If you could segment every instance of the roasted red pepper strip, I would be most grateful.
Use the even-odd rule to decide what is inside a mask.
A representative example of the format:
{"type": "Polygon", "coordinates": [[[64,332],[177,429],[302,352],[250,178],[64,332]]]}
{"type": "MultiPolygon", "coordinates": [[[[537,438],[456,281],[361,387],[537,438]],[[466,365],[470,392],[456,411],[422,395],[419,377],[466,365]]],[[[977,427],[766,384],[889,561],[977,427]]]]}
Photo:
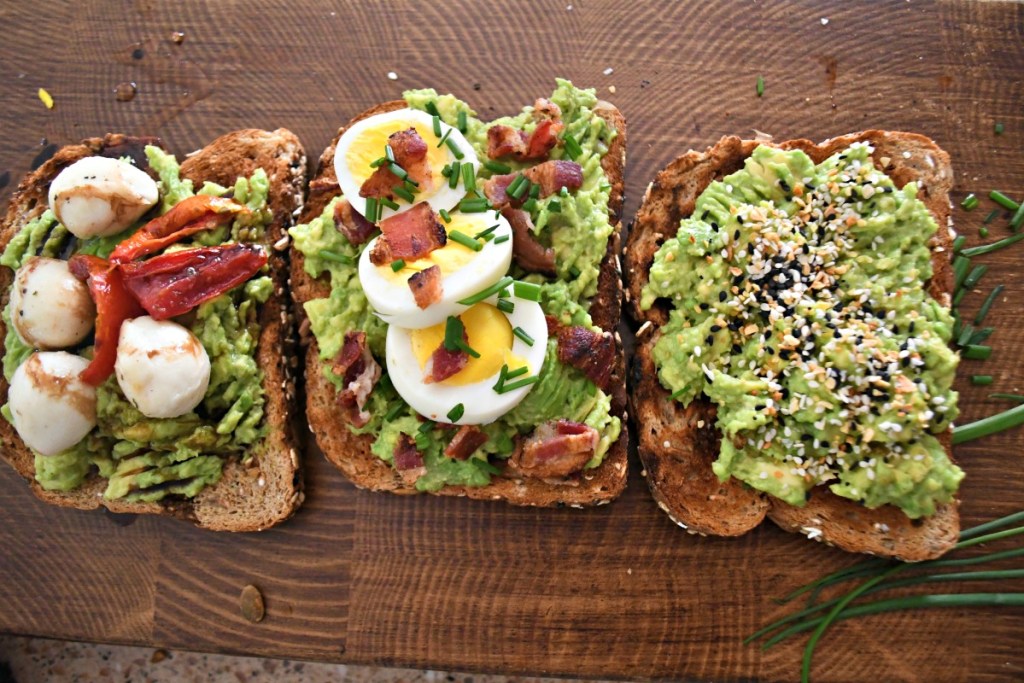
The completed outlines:
{"type": "Polygon", "coordinates": [[[143,315],[144,311],[125,286],[121,273],[117,265],[95,256],[77,255],[70,258],[69,267],[73,275],[80,280],[87,281],[97,312],[93,359],[79,377],[90,386],[99,386],[113,373],[121,325],[125,320],[143,315]]]}
{"type": "Polygon", "coordinates": [[[247,281],[268,261],[267,253],[260,245],[236,244],[189,249],[160,255],[146,261],[121,264],[125,285],[151,317],[159,320],[181,315],[201,304],[247,281]]]}
{"type": "Polygon", "coordinates": [[[200,195],[195,195],[181,201],[165,214],[149,222],[130,237],[120,243],[111,254],[110,259],[116,263],[127,262],[161,250],[187,236],[225,224],[232,220],[236,214],[248,210],[230,199],[200,195]]]}

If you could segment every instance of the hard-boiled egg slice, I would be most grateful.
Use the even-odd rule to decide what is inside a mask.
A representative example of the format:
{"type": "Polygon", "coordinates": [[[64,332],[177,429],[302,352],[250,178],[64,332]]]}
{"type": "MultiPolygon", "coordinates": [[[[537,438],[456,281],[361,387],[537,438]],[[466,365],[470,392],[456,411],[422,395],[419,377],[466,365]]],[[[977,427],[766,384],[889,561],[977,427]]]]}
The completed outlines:
{"type": "Polygon", "coordinates": [[[372,306],[385,322],[405,328],[419,329],[443,323],[448,315],[457,315],[468,308],[457,302],[478,293],[501,279],[509,269],[512,257],[511,226],[500,214],[490,211],[485,213],[463,214],[451,214],[451,221],[447,223],[441,220],[449,236],[447,244],[421,259],[405,263],[397,272],[390,264],[375,266],[369,258],[377,239],[370,242],[360,255],[359,276],[362,288],[372,306]],[[443,279],[441,300],[423,309],[418,306],[408,283],[410,276],[435,265],[439,266],[443,279]],[[452,233],[459,233],[483,244],[479,252],[451,238],[452,233]],[[474,237],[486,233],[483,238],[474,237]]]}
{"type": "Polygon", "coordinates": [[[199,340],[186,328],[172,321],[157,321],[147,315],[123,323],[120,331],[115,368],[118,383],[127,398],[146,416],[157,418],[172,418],[188,413],[200,403],[208,387],[211,369],[209,356],[199,340]]]}
{"type": "Polygon", "coordinates": [[[360,187],[377,169],[371,166],[373,162],[385,156],[385,148],[392,134],[413,128],[427,144],[426,164],[430,172],[430,180],[419,187],[413,204],[397,197],[398,209],[384,208],[381,219],[408,209],[415,203],[425,201],[436,211],[449,210],[456,206],[466,193],[461,180],[451,189],[447,178],[442,175],[442,169],[454,161],[459,161],[460,166],[472,165],[474,176],[479,168],[479,161],[473,148],[459,130],[439,121],[441,136],[434,134],[434,118],[426,112],[410,109],[402,109],[373,116],[355,123],[344,132],[336,146],[334,162],[340,190],[355,210],[366,216],[366,198],[360,196],[360,187]],[[463,157],[458,160],[448,144],[449,140],[463,157]]]}
{"type": "Polygon", "coordinates": [[[10,384],[8,398],[15,428],[25,444],[42,455],[54,455],[77,444],[96,424],[96,389],[79,379],[79,375],[88,365],[88,361],[80,356],[61,351],[34,353],[16,369],[10,384]]]}
{"type": "Polygon", "coordinates": [[[11,322],[19,337],[30,346],[41,349],[56,349],[69,347],[83,340],[94,326],[96,315],[96,310],[87,286],[72,275],[67,261],[43,257],[31,257],[17,271],[11,293],[11,322]]]}
{"type": "Polygon", "coordinates": [[[468,346],[480,354],[480,358],[472,358],[460,372],[440,382],[427,382],[432,366],[432,354],[444,343],[445,323],[415,331],[391,325],[386,336],[386,362],[390,378],[401,397],[417,412],[432,420],[457,424],[486,424],[494,421],[516,406],[532,388],[532,384],[501,392],[495,389],[504,366],[517,376],[504,382],[510,387],[538,374],[543,366],[548,335],[545,317],[539,303],[513,297],[514,310],[506,315],[488,302],[477,304],[460,315],[468,340],[468,346]],[[463,414],[454,420],[447,417],[459,404],[463,414]],[[522,331],[532,344],[513,332],[517,328],[522,331]]]}
{"type": "Polygon", "coordinates": [[[51,184],[49,192],[49,205],[58,219],[72,234],[82,239],[114,234],[128,228],[159,200],[157,184],[150,176],[130,163],[105,157],[93,156],[81,159],[61,171],[51,184]]]}

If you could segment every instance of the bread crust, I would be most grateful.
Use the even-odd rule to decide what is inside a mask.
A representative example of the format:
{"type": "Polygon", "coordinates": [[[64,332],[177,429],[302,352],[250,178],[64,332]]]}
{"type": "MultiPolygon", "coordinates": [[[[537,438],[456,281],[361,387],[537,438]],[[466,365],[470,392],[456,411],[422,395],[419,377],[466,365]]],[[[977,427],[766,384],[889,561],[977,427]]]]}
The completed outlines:
{"type": "MultiPolygon", "coordinates": [[[[621,211],[623,199],[626,138],[626,123],[620,111],[608,102],[599,102],[594,111],[619,132],[601,163],[612,187],[609,208],[614,228],[600,270],[597,294],[592,303],[590,313],[596,325],[614,334],[616,342],[616,363],[611,382],[612,413],[622,419],[622,432],[599,467],[584,472],[578,482],[559,484],[515,476],[500,464],[504,474],[495,475],[489,485],[482,487],[449,486],[433,493],[437,495],[460,496],[484,500],[502,500],[515,505],[548,507],[559,506],[578,507],[608,503],[623,491],[628,476],[627,457],[628,430],[626,416],[625,364],[620,337],[616,330],[621,316],[622,284],[619,256],[621,245],[621,211]]],[[[394,468],[371,453],[372,436],[351,434],[335,399],[336,391],[323,374],[317,342],[310,332],[303,305],[308,300],[329,296],[330,286],[327,277],[315,279],[305,274],[303,254],[292,251],[292,291],[300,324],[301,343],[305,348],[305,377],[306,411],[309,425],[322,452],[357,487],[400,494],[421,493],[402,480],[394,468]]],[[[338,140],[348,126],[374,115],[407,107],[404,101],[396,100],[377,105],[361,113],[340,129],[321,157],[300,222],[309,222],[320,215],[331,200],[340,195],[334,168],[334,151],[338,140]]]]}
{"type": "MultiPolygon", "coordinates": [[[[913,521],[891,504],[874,510],[833,494],[824,485],[811,491],[806,507],[794,507],[732,479],[720,483],[709,467],[720,451],[721,434],[714,426],[715,407],[705,397],[684,408],[673,400],[658,380],[651,353],[671,308],[667,301],[658,301],[649,311],[640,310],[640,301],[657,249],[678,232],[680,221],[693,213],[696,199],[710,183],[736,171],[759,144],[804,151],[816,164],[858,141],[873,145],[873,161],[900,187],[913,180],[920,184],[919,196],[936,221],[939,228],[929,243],[934,276],[925,284],[931,296],[949,306],[952,287],[950,209],[949,194],[953,178],[949,156],[931,138],[911,133],[870,130],[825,140],[819,144],[802,139],[776,143],[725,137],[704,152],[690,151],[671,162],[648,187],[633,224],[625,252],[628,306],[632,319],[639,325],[636,354],[631,370],[631,409],[637,426],[640,455],[653,496],[672,519],[692,533],[734,536],[756,527],[766,517],[784,529],[851,551],[916,561],[938,557],[955,545],[959,531],[958,501],[939,506],[933,517],[913,521]]],[[[938,436],[951,458],[951,431],[938,436]]]]}
{"type": "MultiPolygon", "coordinates": [[[[268,436],[251,450],[254,457],[244,466],[237,457],[226,461],[221,480],[191,499],[173,498],[151,503],[103,499],[106,480],[93,473],[80,487],[71,492],[46,491],[35,481],[34,457],[7,420],[0,420],[1,456],[29,481],[32,492],[43,501],[59,506],[88,510],[104,507],[114,513],[159,514],[186,520],[206,529],[228,531],[253,531],[268,528],[289,518],[303,501],[299,456],[291,420],[295,395],[295,380],[287,362],[295,342],[290,302],[284,290],[287,277],[287,260],[283,253],[270,247],[283,237],[302,205],[306,174],[306,154],[296,135],[284,129],[270,131],[247,129],[225,134],[181,162],[181,175],[199,185],[208,180],[230,187],[240,175],[249,176],[258,168],[264,168],[270,181],[269,203],[274,216],[264,241],[269,248],[274,291],[259,313],[261,330],[256,357],[263,372],[268,436]]],[[[45,212],[49,185],[63,168],[86,156],[132,157],[140,168],[149,168],[143,151],[145,144],[159,144],[159,139],[110,134],[61,148],[56,155],[24,179],[11,200],[0,233],[0,251],[26,222],[45,212]]],[[[1,306],[6,306],[13,272],[6,267],[0,268],[1,306]]],[[[8,384],[0,375],[0,402],[6,401],[8,384]]],[[[0,321],[0,340],[7,331],[0,321]]]]}

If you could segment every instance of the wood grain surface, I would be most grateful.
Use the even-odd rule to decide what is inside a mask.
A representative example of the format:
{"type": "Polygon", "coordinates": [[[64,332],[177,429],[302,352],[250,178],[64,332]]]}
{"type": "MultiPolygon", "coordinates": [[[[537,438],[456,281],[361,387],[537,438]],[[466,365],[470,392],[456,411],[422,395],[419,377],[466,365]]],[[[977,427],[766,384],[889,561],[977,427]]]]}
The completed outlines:
{"type": "MultiPolygon", "coordinates": [[[[417,86],[462,95],[486,118],[512,112],[552,89],[556,75],[593,87],[623,110],[630,124],[626,215],[633,215],[646,182],[673,157],[729,134],[819,138],[872,127],[925,132],[951,153],[956,171],[955,199],[994,188],[1024,197],[1024,5],[999,2],[591,2],[381,2],[139,0],[123,2],[0,3],[0,194],[5,201],[22,176],[60,145],[110,131],[159,135],[182,154],[233,128],[286,126],[299,134],[313,160],[348,116],[417,86]],[[138,86],[134,100],[118,101],[114,88],[130,81],[138,86]],[[36,96],[42,86],[57,104],[48,111],[36,96]],[[754,93],[758,75],[766,80],[763,98],[754,93]]],[[[173,520],[49,509],[9,470],[0,471],[0,632],[321,660],[602,677],[776,681],[797,678],[801,641],[762,653],[740,639],[781,610],[771,599],[856,558],[766,526],[737,540],[690,538],[656,508],[635,464],[623,499],[591,511],[522,509],[456,499],[375,495],[355,490],[311,448],[307,449],[307,503],[291,522],[263,534],[236,536],[205,533],[173,520]],[[252,625],[239,614],[239,593],[246,584],[258,585],[266,599],[267,619],[252,625]]],[[[1024,611],[956,608],[940,612],[895,614],[843,623],[827,636],[815,661],[815,680],[997,681],[1024,677],[1024,611]]],[[[967,380],[972,373],[994,374],[996,391],[1024,391],[1024,321],[1018,313],[1024,277],[1020,248],[983,258],[991,267],[980,290],[1004,282],[1007,293],[991,314],[996,352],[988,362],[964,361],[959,384],[965,422],[1004,407],[967,380]]],[[[1014,431],[960,447],[956,453],[968,475],[961,491],[966,526],[1018,509],[1024,499],[1023,434],[1014,431]]],[[[954,211],[957,227],[975,244],[989,201],[976,212],[954,211]]],[[[991,224],[993,237],[1007,233],[1003,215],[991,224]]],[[[964,310],[972,313],[984,293],[967,297],[964,310]]]]}

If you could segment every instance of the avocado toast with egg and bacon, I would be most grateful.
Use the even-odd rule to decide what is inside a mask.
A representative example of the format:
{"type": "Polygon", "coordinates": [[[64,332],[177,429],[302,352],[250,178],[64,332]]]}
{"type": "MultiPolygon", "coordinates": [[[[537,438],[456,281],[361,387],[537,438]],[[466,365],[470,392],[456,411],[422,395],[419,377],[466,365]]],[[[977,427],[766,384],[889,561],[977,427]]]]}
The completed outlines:
{"type": "Polygon", "coordinates": [[[950,389],[958,358],[951,349],[949,192],[953,178],[948,155],[927,138],[916,134],[869,131],[814,144],[803,139],[774,144],[727,137],[703,153],[691,152],[673,161],[649,186],[625,250],[631,313],[640,326],[631,379],[632,408],[639,427],[639,450],[652,493],[671,518],[695,534],[740,535],[768,517],[782,527],[846,549],[914,561],[937,557],[953,546],[959,530],[956,491],[963,474],[951,460],[950,424],[956,416],[956,393],[950,389]]]}
{"type": "Polygon", "coordinates": [[[627,476],[624,363],[617,333],[621,301],[618,250],[625,156],[625,122],[616,108],[561,80],[553,95],[511,117],[482,123],[466,103],[431,90],[407,91],[405,100],[380,104],[352,120],[324,153],[299,225],[292,229],[292,280],[306,351],[307,419],[327,458],[360,488],[401,493],[426,492],[541,506],[601,504],[617,497],[627,476]]]}
{"type": "Polygon", "coordinates": [[[245,531],[265,529],[287,519],[303,501],[299,462],[289,418],[295,388],[285,357],[294,340],[284,286],[288,273],[280,242],[302,204],[307,160],[301,144],[290,131],[240,130],[220,137],[179,164],[155,139],[110,135],[65,147],[23,181],[10,203],[0,235],[5,342],[4,375],[0,381],[2,457],[30,482],[33,492],[47,503],[86,510],[103,506],[116,513],[168,514],[214,530],[245,531]],[[79,329],[52,330],[54,320],[78,318],[79,329]],[[16,271],[20,287],[11,303],[16,271]]]}

